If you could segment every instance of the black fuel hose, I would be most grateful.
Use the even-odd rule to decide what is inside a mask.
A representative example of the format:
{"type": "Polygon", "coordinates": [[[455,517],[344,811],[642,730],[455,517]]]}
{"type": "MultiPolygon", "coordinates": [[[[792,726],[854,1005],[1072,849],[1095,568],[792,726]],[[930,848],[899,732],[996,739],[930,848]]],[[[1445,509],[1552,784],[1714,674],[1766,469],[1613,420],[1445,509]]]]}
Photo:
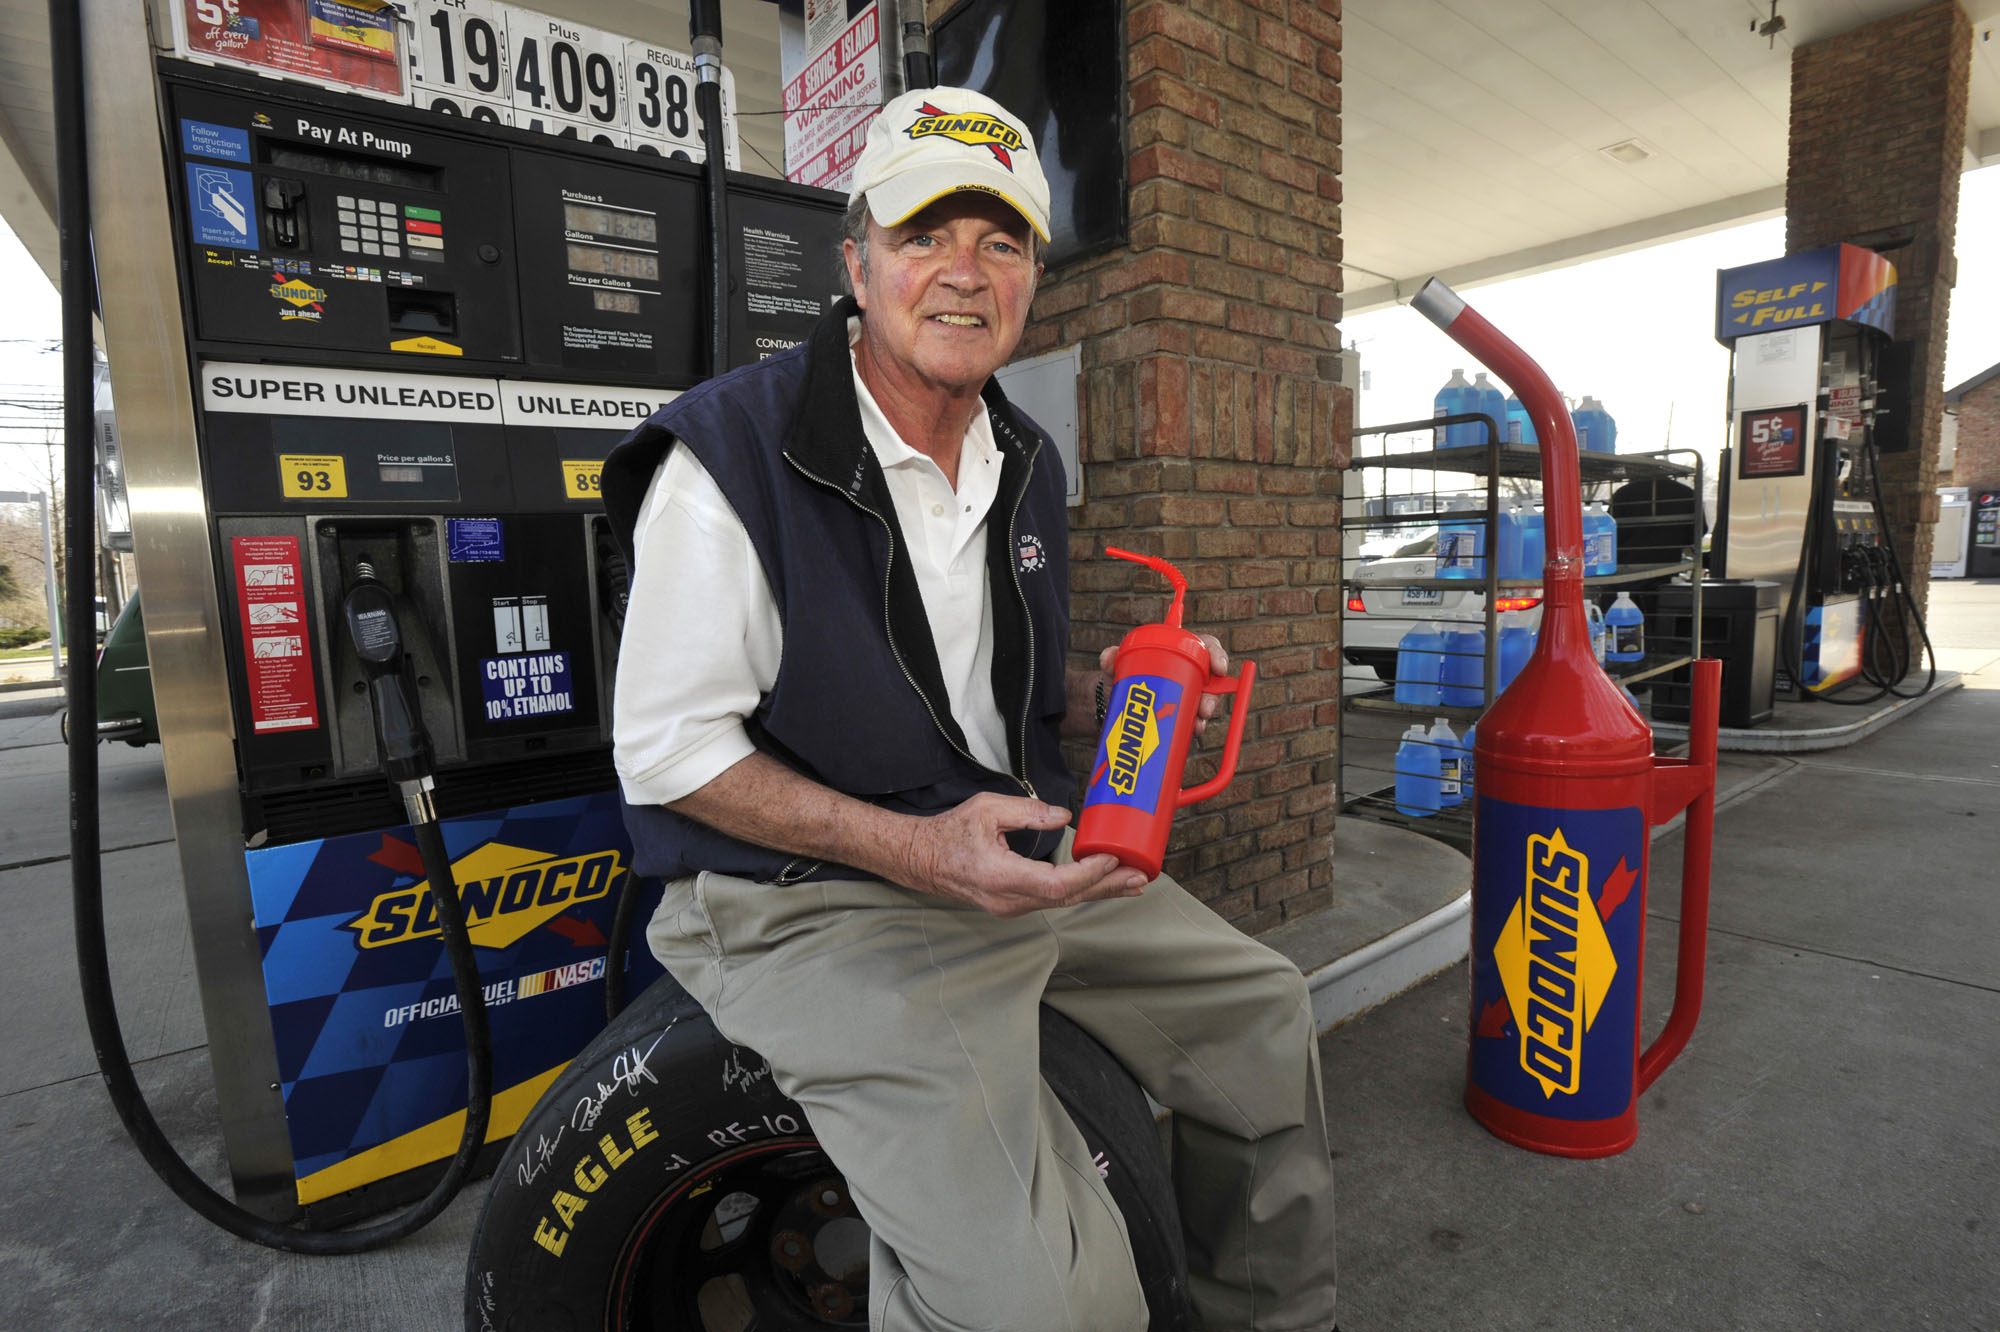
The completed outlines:
{"type": "Polygon", "coordinates": [[[95,640],[93,316],[97,297],[90,247],[81,20],[76,0],[50,0],[51,65],[56,125],[65,430],[67,707],[76,724],[68,747],[70,840],[74,928],[84,1010],[100,1071],[114,1109],[149,1167],[193,1210],[226,1231],[264,1246],[295,1253],[341,1255],[367,1251],[405,1238],[439,1215],[468,1177],[485,1137],[490,1111],[491,1053],[480,981],[442,834],[434,818],[412,822],[432,889],[461,1007],[468,1046],[469,1106],[457,1153],[430,1193],[411,1210],[385,1223],[356,1230],[315,1232],[273,1223],[226,1198],[197,1175],[170,1145],[143,1097],[127,1053],[114,997],[105,936],[100,853],[99,777],[94,732],[98,693],[91,646],[95,640]]]}
{"type": "Polygon", "coordinates": [[[729,242],[726,167],[726,139],[723,122],[722,89],[722,29],[720,0],[690,0],[690,33],[696,71],[695,105],[705,145],[704,173],[709,246],[708,311],[710,322],[709,377],[720,376],[730,368],[729,242]]]}
{"type": "MultiPolygon", "coordinates": [[[[1801,661],[1793,655],[1794,644],[1803,640],[1789,632],[1795,622],[1803,629],[1805,577],[1807,564],[1817,538],[1819,505],[1809,507],[1802,557],[1793,581],[1792,604],[1787,613],[1783,647],[1786,665],[1802,699],[1844,706],[1869,706],[1888,696],[1905,699],[1921,697],[1936,686],[1937,660],[1924,620],[1904,575],[1888,525],[1880,478],[1880,455],[1871,440],[1864,445],[1868,465],[1872,500],[1888,574],[1888,583],[1869,604],[1873,607],[1884,603],[1894,609],[1903,646],[1891,644],[1890,675],[1878,675],[1864,664],[1862,676],[1877,687],[1874,693],[1859,697],[1839,696],[1854,683],[1849,681],[1826,693],[1816,692],[1804,686],[1801,661]],[[1913,620],[1930,667],[1924,686],[1908,693],[1896,687],[1914,664],[1907,642],[1908,627],[1913,620]]],[[[1873,638],[1887,628],[1886,617],[1871,609],[1871,621],[1866,630],[1873,638]]]]}

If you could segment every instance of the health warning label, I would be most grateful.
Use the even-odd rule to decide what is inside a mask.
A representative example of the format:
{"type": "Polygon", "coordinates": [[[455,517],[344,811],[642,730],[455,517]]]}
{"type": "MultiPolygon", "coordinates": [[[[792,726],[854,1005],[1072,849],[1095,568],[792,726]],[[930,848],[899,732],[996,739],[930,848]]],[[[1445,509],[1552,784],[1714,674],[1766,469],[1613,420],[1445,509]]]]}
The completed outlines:
{"type": "Polygon", "coordinates": [[[300,550],[297,537],[233,537],[231,543],[253,730],[259,732],[316,728],[319,723],[308,642],[300,550]]]}

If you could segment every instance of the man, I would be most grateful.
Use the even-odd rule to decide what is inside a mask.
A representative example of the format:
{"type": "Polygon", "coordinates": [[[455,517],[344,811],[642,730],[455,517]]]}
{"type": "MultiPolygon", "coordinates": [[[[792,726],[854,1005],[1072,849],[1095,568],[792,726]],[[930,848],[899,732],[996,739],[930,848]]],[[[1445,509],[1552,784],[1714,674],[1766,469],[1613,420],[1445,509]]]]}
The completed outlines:
{"type": "Polygon", "coordinates": [[[1049,201],[1031,137],[996,103],[964,89],[929,88],[886,105],[858,163],[843,252],[853,290],[803,346],[687,392],[627,439],[605,467],[606,505],[636,556],[616,697],[616,753],[639,872],[669,880],[647,940],[729,1039],[765,1054],[780,1088],[799,1102],[871,1228],[870,1326],[888,1332],[975,1328],[1046,1332],[1121,1332],[1147,1324],[1122,1222],[1069,1119],[1038,1077],[1037,1004],[1048,1002],[1094,1035],[1176,1116],[1175,1172],[1197,1306],[1212,1331],[1327,1329],[1334,1296],[1330,1171],[1309,1002],[1296,968],[1219,919],[1164,876],[1150,884],[1106,855],[1072,861],[1060,734],[1094,736],[1105,672],[1069,671],[1064,486],[1056,450],[991,381],[1018,344],[1038,277],[1049,201]]]}

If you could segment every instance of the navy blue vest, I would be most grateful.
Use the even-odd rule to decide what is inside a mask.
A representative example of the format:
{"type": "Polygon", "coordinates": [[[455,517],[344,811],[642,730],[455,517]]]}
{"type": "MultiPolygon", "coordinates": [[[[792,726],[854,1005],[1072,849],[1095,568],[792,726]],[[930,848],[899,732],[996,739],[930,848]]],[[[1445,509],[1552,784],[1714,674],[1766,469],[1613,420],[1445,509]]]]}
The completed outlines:
{"type": "MultiPolygon", "coordinates": [[[[1065,482],[1054,444],[989,382],[984,392],[1002,462],[1000,489],[988,519],[986,561],[994,622],[993,691],[1008,731],[1010,773],[997,773],[975,761],[953,716],[912,565],[879,464],[862,431],[847,340],[852,299],[836,304],[805,345],[704,383],[663,408],[623,440],[604,465],[602,495],[627,559],[646,488],[676,442],[692,449],[742,521],[762,564],[780,616],[784,642],[777,680],[746,724],[754,745],[816,782],[889,809],[916,814],[939,813],[982,791],[1035,796],[1051,805],[1068,805],[1073,783],[1058,748],[1069,627],[1065,482]]],[[[761,881],[857,876],[856,871],[750,845],[661,807],[625,804],[637,873],[674,879],[706,869],[761,881]]],[[[1044,858],[1052,854],[1060,834],[1023,832],[1010,839],[1018,853],[1044,858]]]]}

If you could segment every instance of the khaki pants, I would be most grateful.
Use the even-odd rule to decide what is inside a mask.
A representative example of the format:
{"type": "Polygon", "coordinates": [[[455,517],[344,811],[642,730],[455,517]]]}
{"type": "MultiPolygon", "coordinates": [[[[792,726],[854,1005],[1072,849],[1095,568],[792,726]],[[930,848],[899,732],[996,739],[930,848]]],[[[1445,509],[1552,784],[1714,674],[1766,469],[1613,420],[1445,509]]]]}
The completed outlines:
{"type": "Polygon", "coordinates": [[[1196,1306],[1210,1332],[1323,1332],[1332,1326],[1335,1283],[1332,1182],[1313,1023],[1304,981],[1290,962],[1227,924],[1163,876],[1137,898],[1105,900],[1009,920],[877,881],[824,881],[779,887],[709,873],[670,883],[646,936],[655,955],[706,1009],[726,1038],[765,1055],[780,1089],[800,1103],[872,1230],[870,1326],[880,1332],[1144,1332],[1147,1316],[1122,1221],[1080,1137],[1039,1075],[1037,1004],[1047,1002],[1090,1032],[1174,1115],[1173,1169],[1196,1306]]]}

